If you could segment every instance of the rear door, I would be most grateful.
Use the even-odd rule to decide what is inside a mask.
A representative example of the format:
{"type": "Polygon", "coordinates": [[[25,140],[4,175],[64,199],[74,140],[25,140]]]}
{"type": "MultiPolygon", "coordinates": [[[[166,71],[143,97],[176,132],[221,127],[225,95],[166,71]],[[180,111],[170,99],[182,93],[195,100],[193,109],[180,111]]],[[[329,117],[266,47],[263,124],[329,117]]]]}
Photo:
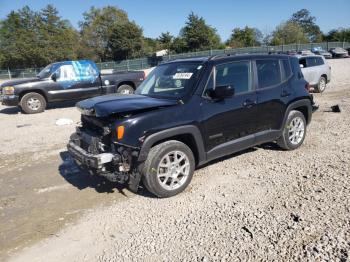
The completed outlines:
{"type": "Polygon", "coordinates": [[[201,110],[204,127],[206,131],[204,135],[207,152],[222,144],[245,137],[255,132],[256,104],[256,94],[253,86],[252,69],[252,65],[251,61],[236,61],[217,65],[213,70],[204,92],[201,105],[201,110]],[[210,89],[215,89],[216,86],[226,86],[229,85],[235,89],[235,93],[233,97],[219,101],[215,101],[207,95],[210,89]]]}
{"type": "Polygon", "coordinates": [[[317,72],[317,68],[314,67],[317,66],[316,62],[315,57],[303,57],[299,59],[299,64],[300,64],[302,68],[301,69],[305,79],[310,85],[315,85],[318,83],[317,72]]]}
{"type": "Polygon", "coordinates": [[[274,139],[269,136],[273,136],[275,131],[280,130],[283,120],[287,102],[290,98],[289,97],[294,93],[290,85],[290,81],[292,74],[289,58],[281,59],[270,58],[270,59],[255,60],[258,85],[257,86],[257,99],[258,103],[257,110],[257,131],[260,132],[260,137],[256,138],[260,142],[268,141],[274,139]]]}

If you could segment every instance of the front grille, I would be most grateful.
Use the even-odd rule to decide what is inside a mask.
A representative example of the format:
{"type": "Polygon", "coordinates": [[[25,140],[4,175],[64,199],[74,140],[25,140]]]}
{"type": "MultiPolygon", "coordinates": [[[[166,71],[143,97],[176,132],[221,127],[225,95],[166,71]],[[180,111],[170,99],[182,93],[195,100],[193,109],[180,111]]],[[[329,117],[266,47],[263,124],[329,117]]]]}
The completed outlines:
{"type": "Polygon", "coordinates": [[[81,147],[88,152],[94,154],[104,153],[105,152],[110,151],[111,137],[109,126],[107,122],[100,120],[95,117],[82,115],[81,119],[82,125],[77,131],[80,138],[81,147]]]}

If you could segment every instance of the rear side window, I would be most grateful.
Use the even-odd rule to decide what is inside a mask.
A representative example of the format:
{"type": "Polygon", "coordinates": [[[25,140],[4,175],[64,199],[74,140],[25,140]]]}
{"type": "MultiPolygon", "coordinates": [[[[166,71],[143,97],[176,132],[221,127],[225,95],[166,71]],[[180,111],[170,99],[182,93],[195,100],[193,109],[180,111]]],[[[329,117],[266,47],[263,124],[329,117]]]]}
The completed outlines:
{"type": "Polygon", "coordinates": [[[259,89],[264,88],[270,87],[281,83],[281,72],[280,67],[279,60],[269,59],[265,60],[256,60],[257,71],[258,75],[259,89]]]}
{"type": "Polygon", "coordinates": [[[290,61],[294,75],[296,75],[298,79],[302,79],[303,77],[303,76],[300,66],[300,60],[298,60],[298,59],[294,57],[290,57],[290,61]]]}
{"type": "Polygon", "coordinates": [[[324,64],[324,60],[320,57],[316,57],[316,64],[319,65],[323,65],[324,64]]]}
{"type": "Polygon", "coordinates": [[[288,79],[292,74],[291,66],[290,63],[289,59],[283,59],[281,60],[282,72],[282,79],[283,81],[288,79]]]}
{"type": "Polygon", "coordinates": [[[235,94],[243,93],[248,92],[252,90],[251,71],[251,63],[247,61],[238,61],[240,62],[235,62],[219,65],[216,66],[215,82],[215,86],[226,86],[228,85],[235,88],[235,94]]]}
{"type": "Polygon", "coordinates": [[[307,63],[308,67],[323,65],[324,63],[323,59],[320,57],[311,57],[307,58],[307,63]]]}
{"type": "Polygon", "coordinates": [[[307,67],[310,67],[317,66],[317,62],[315,57],[310,57],[306,59],[307,61],[307,67]]]}

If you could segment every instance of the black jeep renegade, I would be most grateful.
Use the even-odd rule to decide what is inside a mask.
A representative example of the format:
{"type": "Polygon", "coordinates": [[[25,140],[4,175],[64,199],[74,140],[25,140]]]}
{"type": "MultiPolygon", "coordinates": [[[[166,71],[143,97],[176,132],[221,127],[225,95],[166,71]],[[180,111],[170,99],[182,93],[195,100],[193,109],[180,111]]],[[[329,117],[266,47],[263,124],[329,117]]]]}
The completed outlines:
{"type": "Polygon", "coordinates": [[[127,184],[131,190],[137,191],[141,180],[146,188],[158,197],[168,197],[178,194],[188,186],[197,167],[212,160],[265,142],[276,141],[279,146],[287,150],[297,149],[304,141],[307,126],[310,122],[314,105],[312,97],[308,91],[308,83],[304,80],[297,58],[281,55],[224,55],[207,58],[197,58],[178,60],[163,64],[154,69],[143,83],[139,86],[134,95],[120,95],[116,94],[87,99],[76,104],[81,113],[81,124],[71,138],[67,148],[77,164],[95,174],[103,176],[112,181],[127,184]]]}

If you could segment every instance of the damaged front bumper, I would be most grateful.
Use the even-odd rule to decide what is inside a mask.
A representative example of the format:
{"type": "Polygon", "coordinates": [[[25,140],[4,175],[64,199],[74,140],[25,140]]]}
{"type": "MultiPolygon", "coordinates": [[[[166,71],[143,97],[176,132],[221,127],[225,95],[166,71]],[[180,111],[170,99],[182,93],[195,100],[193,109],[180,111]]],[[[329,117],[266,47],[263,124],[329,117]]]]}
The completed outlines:
{"type": "Polygon", "coordinates": [[[135,160],[138,152],[129,148],[123,147],[114,148],[113,152],[103,152],[94,154],[86,150],[81,146],[86,138],[86,134],[83,135],[74,133],[71,138],[67,146],[68,151],[75,162],[79,167],[87,171],[91,174],[101,176],[112,182],[117,182],[123,184],[127,184],[130,190],[136,192],[142,175],[138,171],[138,166],[135,160]]]}
{"type": "Polygon", "coordinates": [[[70,141],[67,146],[68,151],[74,159],[75,161],[79,163],[79,165],[83,165],[89,168],[91,168],[103,170],[105,164],[111,162],[115,159],[115,155],[114,155],[110,153],[103,153],[94,155],[89,153],[77,145],[72,141],[70,141]]]}

